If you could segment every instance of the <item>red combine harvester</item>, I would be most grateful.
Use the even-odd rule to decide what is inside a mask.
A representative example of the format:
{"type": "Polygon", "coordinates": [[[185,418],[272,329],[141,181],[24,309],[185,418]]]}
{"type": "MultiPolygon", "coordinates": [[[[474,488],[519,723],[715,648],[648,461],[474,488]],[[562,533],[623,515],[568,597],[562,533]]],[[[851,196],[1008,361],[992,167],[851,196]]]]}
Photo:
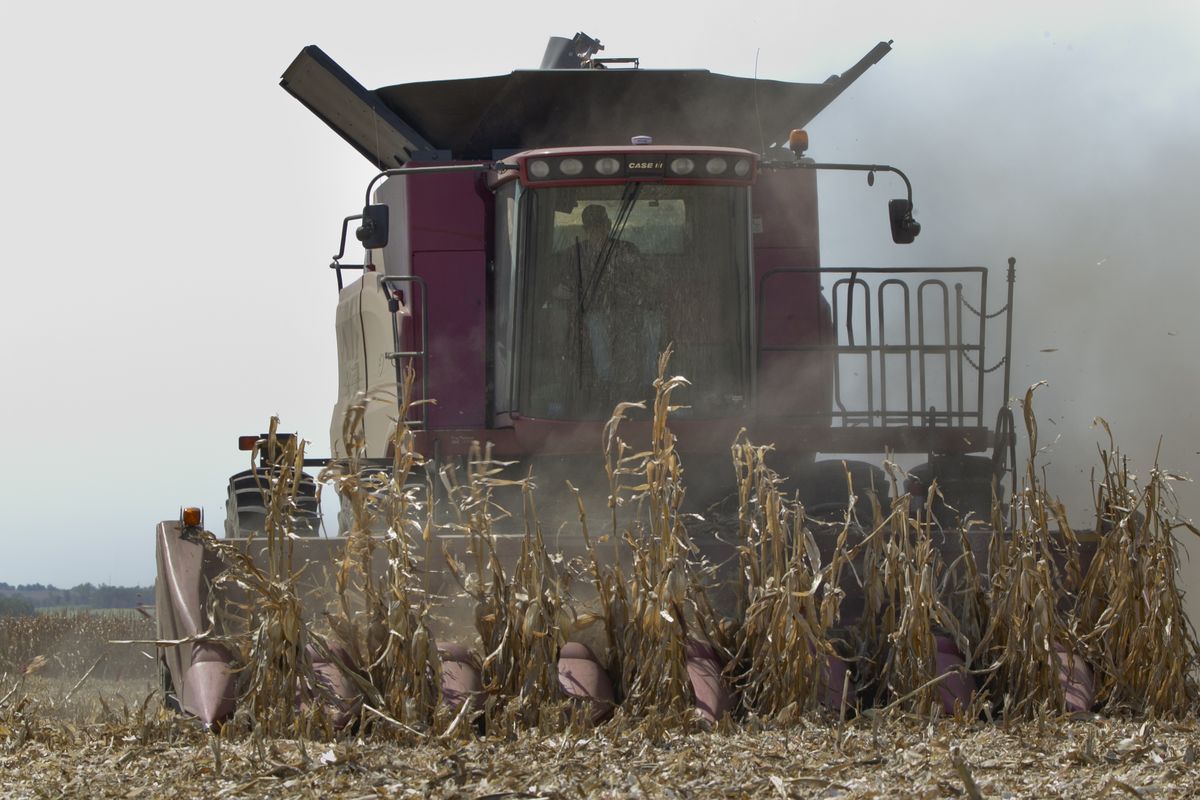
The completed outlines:
{"type": "MultiPolygon", "coordinates": [[[[669,343],[675,348],[670,370],[691,380],[671,427],[687,471],[689,502],[702,509],[730,491],[729,447],[742,427],[754,442],[774,443],[774,464],[814,517],[847,506],[846,471],[887,503],[888,486],[881,469],[845,454],[923,453],[926,462],[910,472],[917,483],[937,479],[950,508],[987,517],[994,485],[1011,461],[1011,420],[1007,408],[1013,272],[1009,262],[1006,303],[990,301],[985,267],[823,269],[820,259],[817,172],[891,173],[905,195],[886,204],[893,242],[910,244],[919,233],[908,177],[887,165],[822,163],[808,157],[804,126],[891,49],[881,42],[847,72],[814,85],[729,77],[700,70],[642,70],[636,59],[599,59],[600,43],[579,33],[572,39],[552,39],[541,68],[492,77],[396,85],[368,91],[316,47],[306,47],[283,74],[282,85],[380,170],[367,187],[364,210],[343,220],[341,247],[331,266],[337,279],[338,400],[331,424],[331,457],[304,462],[315,468],[349,455],[343,429],[348,407],[370,397],[360,430],[371,463],[388,467],[402,371],[414,368],[417,401],[406,419],[431,467],[466,457],[474,443],[485,443],[519,475],[534,469],[541,490],[567,481],[604,501],[597,444],[617,402],[644,398],[655,376],[657,356],[669,343]],[[361,264],[343,262],[351,228],[366,251],[361,264]],[[999,352],[985,347],[989,325],[1005,332],[999,352]]],[[[191,534],[201,522],[192,518],[158,525],[158,615],[162,639],[184,640],[204,632],[209,582],[222,566],[191,534]]],[[[236,694],[227,652],[212,644],[191,642],[164,649],[165,674],[177,705],[210,723],[232,712],[236,694]]],[[[269,502],[253,469],[231,477],[225,537],[253,551],[269,502]]],[[[314,481],[305,479],[297,525],[296,558],[327,565],[346,540],[319,534],[314,481]]],[[[567,645],[560,662],[600,697],[611,690],[587,649],[567,645]]],[[[479,682],[462,647],[443,645],[447,691],[469,691],[479,682]]],[[[720,688],[702,687],[706,653],[697,652],[693,673],[697,696],[720,708],[720,688]]],[[[634,417],[621,428],[626,440],[646,439],[650,420],[634,417]]],[[[442,634],[446,643],[471,639],[462,630],[442,634]]],[[[562,534],[564,551],[579,547],[562,534]]]]}

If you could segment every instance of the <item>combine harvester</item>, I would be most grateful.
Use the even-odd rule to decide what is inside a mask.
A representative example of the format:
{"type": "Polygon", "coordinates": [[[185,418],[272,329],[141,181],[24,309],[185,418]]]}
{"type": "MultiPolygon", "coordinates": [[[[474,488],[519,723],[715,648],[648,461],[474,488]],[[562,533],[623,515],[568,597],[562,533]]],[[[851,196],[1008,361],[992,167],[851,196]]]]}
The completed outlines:
{"type": "MultiPolygon", "coordinates": [[[[543,488],[569,480],[602,508],[606,491],[596,446],[617,402],[644,397],[656,374],[656,354],[673,343],[672,371],[693,381],[671,427],[688,473],[688,503],[702,509],[728,494],[730,445],[743,427],[753,442],[774,443],[773,464],[813,517],[847,510],[846,474],[888,504],[888,481],[880,468],[844,455],[920,454],[926,462],[910,472],[922,484],[937,479],[948,507],[989,520],[993,491],[1013,468],[1012,418],[1008,411],[1013,265],[1007,271],[1007,297],[997,304],[986,267],[829,269],[820,266],[817,173],[862,172],[869,186],[884,175],[904,190],[879,211],[896,244],[911,243],[918,234],[909,179],[891,165],[824,163],[808,158],[805,126],[891,49],[881,42],[850,69],[821,83],[803,84],[729,77],[700,70],[641,70],[637,60],[599,58],[600,42],[581,34],[551,40],[541,68],[492,77],[396,85],[368,91],[316,46],[305,47],[283,75],[282,86],[380,170],[365,190],[365,209],[341,222],[341,247],[331,266],[337,282],[338,400],[332,414],[330,459],[307,459],[304,466],[321,467],[351,455],[343,424],[351,405],[370,397],[360,426],[369,466],[388,468],[403,370],[415,369],[415,396],[406,420],[430,469],[466,458],[478,442],[520,476],[532,469],[543,488]],[[342,261],[351,229],[366,252],[361,264],[342,261]],[[987,345],[990,326],[1002,336],[1000,346],[987,345]]],[[[206,638],[209,584],[224,566],[196,534],[202,524],[197,508],[157,527],[157,607],[161,639],[184,642],[164,649],[164,681],[173,704],[209,724],[229,716],[238,700],[230,651],[206,638]]],[[[254,556],[269,504],[258,469],[231,477],[225,539],[254,556]]],[[[439,638],[445,696],[458,698],[480,687],[468,611],[439,638]]],[[[294,558],[315,568],[335,561],[347,539],[321,535],[314,480],[300,483],[294,558]]],[[[563,691],[605,702],[614,689],[588,646],[570,641],[558,657],[563,691]]],[[[713,719],[733,703],[711,649],[691,648],[688,669],[698,705],[713,719]]],[[[628,441],[646,441],[652,422],[632,415],[620,430],[628,441]]],[[[554,547],[581,553],[582,544],[563,532],[554,547]]],[[[707,557],[719,562],[731,547],[714,540],[707,557]]],[[[334,684],[353,693],[331,664],[322,666],[334,684]]],[[[938,663],[962,663],[951,642],[938,663]]],[[[252,435],[242,449],[263,445],[252,435]]]]}

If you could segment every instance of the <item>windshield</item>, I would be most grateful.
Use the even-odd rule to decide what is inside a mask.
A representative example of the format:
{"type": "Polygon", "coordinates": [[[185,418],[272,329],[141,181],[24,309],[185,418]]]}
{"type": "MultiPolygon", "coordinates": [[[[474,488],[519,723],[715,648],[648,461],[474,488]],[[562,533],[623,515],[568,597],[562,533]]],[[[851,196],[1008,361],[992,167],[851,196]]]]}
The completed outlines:
{"type": "Polygon", "coordinates": [[[748,191],[743,187],[628,183],[624,185],[541,188],[526,191],[522,207],[520,360],[518,397],[520,411],[527,416],[557,419],[607,419],[617,401],[643,399],[650,393],[659,351],[674,342],[671,374],[683,374],[694,384],[680,400],[692,406],[685,414],[701,417],[725,416],[743,409],[748,391],[748,191]]]}

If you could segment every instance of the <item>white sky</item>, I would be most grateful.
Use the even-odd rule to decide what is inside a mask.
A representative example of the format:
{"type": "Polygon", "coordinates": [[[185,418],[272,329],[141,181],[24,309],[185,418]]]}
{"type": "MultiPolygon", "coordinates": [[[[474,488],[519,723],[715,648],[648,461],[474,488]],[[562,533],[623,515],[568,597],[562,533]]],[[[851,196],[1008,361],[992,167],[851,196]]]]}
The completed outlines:
{"type": "MultiPolygon", "coordinates": [[[[608,2],[569,12],[563,3],[426,5],[317,3],[45,3],[7,9],[0,37],[0,78],[5,105],[0,163],[0,226],[10,265],[0,300],[4,387],[0,395],[3,542],[0,581],[150,583],[154,572],[153,526],[185,504],[204,504],[210,527],[221,528],[226,478],[246,464],[235,437],[260,431],[274,412],[323,454],[335,390],[333,277],[326,268],[344,215],[356,212],[371,166],[276,84],[301,47],[315,42],[367,87],[537,67],[548,36],[585,31],[607,43],[606,56],[635,55],[652,68],[700,67],[735,75],[752,75],[757,50],[762,78],[816,82],[849,67],[881,39],[895,39],[894,49],[809,127],[816,159],[896,164],[913,178],[921,238],[909,248],[891,246],[882,210],[892,188],[867,190],[858,178],[823,178],[823,257],[826,265],[979,264],[1001,268],[1010,254],[1020,261],[1014,392],[1040,378],[1051,383],[1039,396],[1044,436],[1062,435],[1049,457],[1051,480],[1076,506],[1087,502],[1087,474],[1096,460],[1092,416],[1106,416],[1139,466],[1148,464],[1163,433],[1162,463],[1200,474],[1200,326],[1196,326],[1200,155],[1200,6],[1193,3],[1007,3],[986,14],[965,3],[760,3],[677,6],[608,2]]],[[[1200,494],[1186,487],[1187,512],[1196,515],[1200,494]]]]}

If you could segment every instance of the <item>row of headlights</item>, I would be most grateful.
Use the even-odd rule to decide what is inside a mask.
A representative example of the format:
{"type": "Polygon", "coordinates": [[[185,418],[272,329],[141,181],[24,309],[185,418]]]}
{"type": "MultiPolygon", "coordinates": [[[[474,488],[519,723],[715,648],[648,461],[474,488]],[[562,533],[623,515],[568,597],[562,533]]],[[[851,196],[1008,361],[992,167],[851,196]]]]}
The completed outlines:
{"type": "Polygon", "coordinates": [[[589,158],[570,157],[549,159],[532,159],[527,164],[528,175],[535,180],[576,178],[582,176],[617,177],[624,171],[627,176],[661,176],[667,173],[680,177],[723,177],[748,178],[753,167],[749,158],[729,159],[723,156],[701,157],[679,156],[668,159],[660,155],[630,155],[626,161],[612,156],[589,158]]]}
{"type": "MultiPolygon", "coordinates": [[[[569,157],[555,160],[536,159],[529,162],[527,168],[531,178],[544,179],[551,177],[552,163],[556,167],[559,174],[566,177],[578,177],[584,172],[584,162],[581,158],[569,157]]],[[[590,162],[594,172],[602,176],[609,177],[617,175],[621,171],[622,165],[621,161],[613,157],[602,157],[590,162]]]]}
{"type": "MultiPolygon", "coordinates": [[[[670,173],[681,176],[688,176],[697,171],[697,160],[684,156],[675,158],[670,161],[670,173]]],[[[730,170],[729,162],[725,157],[713,156],[704,161],[704,173],[713,176],[723,176],[730,170]]],[[[749,175],[751,167],[750,159],[740,158],[732,162],[732,174],[739,178],[744,178],[749,175]]]]}

